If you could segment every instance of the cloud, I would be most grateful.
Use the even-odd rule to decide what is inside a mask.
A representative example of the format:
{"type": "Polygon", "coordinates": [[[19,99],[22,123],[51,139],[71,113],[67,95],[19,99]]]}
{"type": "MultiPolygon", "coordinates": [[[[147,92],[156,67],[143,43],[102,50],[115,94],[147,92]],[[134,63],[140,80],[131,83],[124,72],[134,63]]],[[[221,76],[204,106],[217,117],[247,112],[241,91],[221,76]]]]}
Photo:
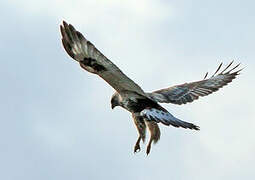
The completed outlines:
{"type": "Polygon", "coordinates": [[[255,144],[254,140],[254,85],[252,84],[254,75],[254,49],[251,45],[254,40],[254,25],[252,16],[246,14],[251,6],[240,12],[239,6],[221,4],[224,11],[218,10],[218,3],[199,5],[200,0],[194,5],[190,3],[155,1],[114,0],[108,1],[99,0],[59,1],[37,1],[27,0],[17,1],[11,0],[4,2],[6,6],[1,6],[3,15],[0,17],[5,27],[0,30],[2,35],[1,42],[2,53],[1,70],[3,74],[0,78],[2,83],[1,94],[1,107],[2,123],[0,136],[4,152],[0,155],[6,164],[0,164],[1,169],[8,169],[0,175],[4,180],[11,176],[27,179],[49,179],[49,176],[56,179],[108,179],[112,178],[131,179],[170,179],[186,179],[193,176],[199,179],[232,179],[245,176],[254,177],[253,166],[255,144]],[[127,74],[146,90],[152,90],[201,79],[206,71],[214,72],[221,60],[226,64],[233,58],[238,57],[245,67],[244,72],[229,85],[218,92],[185,106],[162,105],[180,119],[195,123],[201,127],[200,133],[161,125],[162,133],[161,141],[152,148],[152,154],[146,158],[143,152],[134,156],[132,151],[137,135],[129,113],[119,108],[112,111],[110,107],[110,98],[114,90],[98,77],[83,71],[63,50],[60,39],[59,25],[63,19],[71,23],[127,74]],[[236,18],[246,20],[241,26],[235,22],[236,18]],[[227,21],[228,26],[224,26],[222,18],[227,21]],[[214,15],[216,9],[218,14],[214,15]]]}
{"type": "Polygon", "coordinates": [[[46,16],[45,12],[49,13],[48,15],[59,17],[67,17],[68,19],[75,20],[75,22],[79,22],[81,24],[85,24],[90,21],[99,19],[103,17],[107,19],[106,15],[111,17],[115,14],[118,19],[122,16],[127,16],[132,19],[133,18],[148,20],[158,20],[171,17],[174,13],[172,8],[168,4],[161,2],[156,2],[152,0],[147,1],[145,0],[138,1],[132,0],[85,0],[76,0],[72,1],[64,0],[57,0],[49,1],[51,0],[40,1],[24,0],[19,2],[11,0],[10,3],[17,8],[27,14],[34,15],[42,15],[46,16]]]}

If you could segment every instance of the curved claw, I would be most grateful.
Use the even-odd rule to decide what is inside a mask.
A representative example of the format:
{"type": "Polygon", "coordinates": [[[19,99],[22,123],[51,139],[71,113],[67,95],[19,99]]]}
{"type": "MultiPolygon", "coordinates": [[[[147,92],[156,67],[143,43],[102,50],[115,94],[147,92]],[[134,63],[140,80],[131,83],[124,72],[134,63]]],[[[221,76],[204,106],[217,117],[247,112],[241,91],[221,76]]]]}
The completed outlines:
{"type": "Polygon", "coordinates": [[[149,155],[151,148],[150,144],[149,147],[148,145],[146,151],[147,157],[149,155]]]}
{"type": "Polygon", "coordinates": [[[136,153],[140,152],[141,148],[140,150],[140,145],[138,144],[136,144],[134,148],[134,153],[136,153]]]}

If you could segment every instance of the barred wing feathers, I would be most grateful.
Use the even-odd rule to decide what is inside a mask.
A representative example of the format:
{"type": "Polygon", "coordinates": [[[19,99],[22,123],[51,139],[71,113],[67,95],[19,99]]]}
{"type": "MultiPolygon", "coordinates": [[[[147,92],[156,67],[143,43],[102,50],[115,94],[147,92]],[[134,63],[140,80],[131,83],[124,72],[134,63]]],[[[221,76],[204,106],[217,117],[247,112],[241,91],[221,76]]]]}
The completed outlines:
{"type": "Polygon", "coordinates": [[[109,84],[118,92],[127,91],[133,91],[143,95],[145,94],[143,90],[133,81],[129,78],[113,63],[107,58],[89,41],[78,31],[70,24],[67,24],[64,20],[62,25],[60,26],[62,37],[62,43],[67,53],[75,60],[80,63],[80,66],[84,69],[90,72],[98,75],[102,78],[109,84]]]}
{"type": "Polygon", "coordinates": [[[141,116],[145,117],[148,120],[146,121],[151,121],[159,123],[163,123],[163,124],[168,126],[171,125],[178,128],[181,127],[186,129],[186,128],[190,129],[199,130],[199,127],[191,123],[186,122],[179,119],[173,116],[173,115],[166,111],[153,108],[148,108],[141,111],[141,116]]]}
{"type": "Polygon", "coordinates": [[[208,74],[207,72],[203,80],[189,83],[182,84],[167,88],[158,90],[151,93],[147,93],[147,96],[153,100],[160,103],[171,103],[181,105],[181,104],[185,104],[189,102],[192,102],[197,99],[201,96],[206,96],[218,90],[229,83],[233,81],[232,80],[236,78],[236,77],[242,69],[241,69],[234,71],[235,69],[239,67],[240,64],[238,64],[232,68],[230,68],[233,63],[233,60],[224,70],[219,73],[218,73],[222,66],[222,62],[216,71],[210,78],[206,79],[206,78],[208,74]]]}

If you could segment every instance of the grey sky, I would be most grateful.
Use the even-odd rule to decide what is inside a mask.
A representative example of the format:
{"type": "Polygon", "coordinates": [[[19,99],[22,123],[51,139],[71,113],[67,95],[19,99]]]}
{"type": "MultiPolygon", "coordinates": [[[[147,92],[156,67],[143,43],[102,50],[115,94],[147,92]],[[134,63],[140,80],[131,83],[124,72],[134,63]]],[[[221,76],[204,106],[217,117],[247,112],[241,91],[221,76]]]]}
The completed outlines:
{"type": "Polygon", "coordinates": [[[86,179],[193,179],[198,180],[231,179],[254,179],[255,146],[254,95],[255,46],[254,1],[170,1],[100,0],[77,0],[73,1],[47,0],[41,1],[23,0],[19,1],[9,0],[0,2],[0,39],[1,62],[0,71],[0,102],[1,121],[0,132],[0,179],[8,180],[25,179],[53,180],[86,179]],[[133,155],[133,146],[137,137],[137,133],[129,113],[119,108],[112,111],[110,107],[110,98],[114,91],[110,86],[96,76],[83,71],[64,51],[60,39],[59,25],[63,19],[72,24],[79,30],[130,77],[148,91],[182,83],[201,79],[207,71],[213,73],[221,62],[228,63],[233,59],[241,63],[245,68],[242,74],[228,86],[209,96],[184,106],[162,104],[170,112],[180,119],[194,123],[202,127],[200,132],[161,126],[162,137],[159,143],[153,147],[150,156],[146,157],[144,150],[137,154],[133,155]]]}

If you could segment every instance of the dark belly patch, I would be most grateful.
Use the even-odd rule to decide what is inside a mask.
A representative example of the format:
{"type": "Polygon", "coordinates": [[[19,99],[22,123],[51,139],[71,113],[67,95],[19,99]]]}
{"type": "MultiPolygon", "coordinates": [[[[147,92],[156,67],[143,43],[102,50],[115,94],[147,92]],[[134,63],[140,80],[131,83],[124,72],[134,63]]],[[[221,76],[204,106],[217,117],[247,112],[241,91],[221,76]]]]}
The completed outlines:
{"type": "Polygon", "coordinates": [[[140,98],[142,99],[137,99],[137,102],[131,101],[129,101],[128,106],[129,109],[133,111],[131,112],[140,112],[145,109],[149,108],[153,108],[158,109],[163,111],[167,111],[165,109],[160,106],[160,105],[153,101],[147,98],[140,98]]]}

